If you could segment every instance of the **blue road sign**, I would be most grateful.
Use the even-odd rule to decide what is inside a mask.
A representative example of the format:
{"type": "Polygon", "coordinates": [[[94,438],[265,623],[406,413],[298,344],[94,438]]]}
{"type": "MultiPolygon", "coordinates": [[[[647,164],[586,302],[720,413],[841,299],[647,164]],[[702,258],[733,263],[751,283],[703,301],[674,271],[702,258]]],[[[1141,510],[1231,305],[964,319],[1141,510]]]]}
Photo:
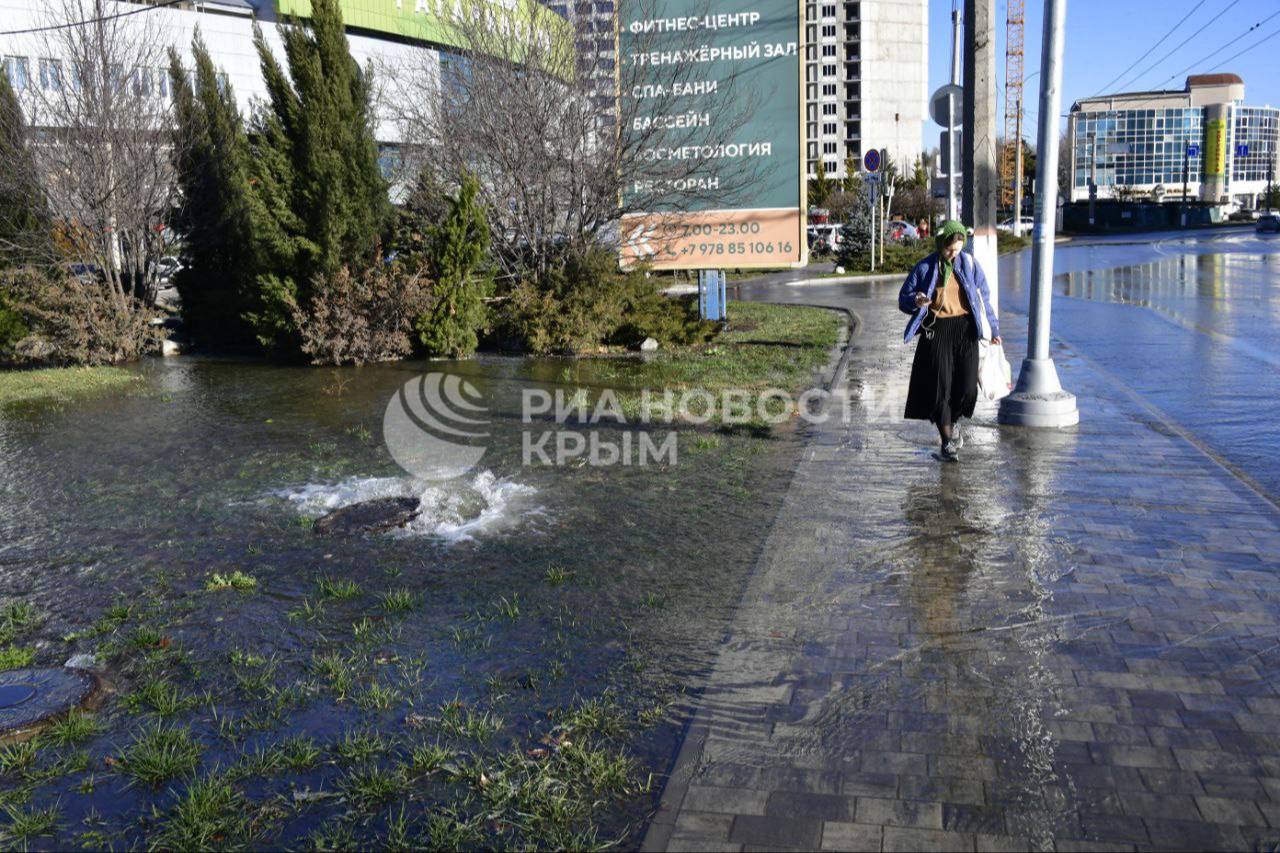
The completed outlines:
{"type": "Polygon", "coordinates": [[[881,166],[881,155],[878,149],[872,148],[865,153],[864,158],[864,166],[867,171],[871,173],[877,172],[881,166]]]}
{"type": "Polygon", "coordinates": [[[1236,144],[1235,156],[1240,157],[1247,157],[1249,152],[1248,144],[1236,144]]]}
{"type": "Polygon", "coordinates": [[[1199,145],[1188,145],[1187,150],[1187,156],[1192,157],[1196,157],[1200,155],[1200,149],[1199,145]]]}

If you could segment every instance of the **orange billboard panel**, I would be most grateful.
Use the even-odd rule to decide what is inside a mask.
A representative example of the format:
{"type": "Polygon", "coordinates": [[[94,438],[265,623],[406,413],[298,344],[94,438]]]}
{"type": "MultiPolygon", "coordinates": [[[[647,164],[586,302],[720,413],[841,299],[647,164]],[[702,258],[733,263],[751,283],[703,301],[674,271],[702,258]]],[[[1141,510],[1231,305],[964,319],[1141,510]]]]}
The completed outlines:
{"type": "Polygon", "coordinates": [[[625,269],[645,262],[654,269],[786,267],[803,263],[806,245],[803,214],[799,208],[743,209],[672,213],[646,213],[626,215],[622,221],[620,263],[625,269]]]}

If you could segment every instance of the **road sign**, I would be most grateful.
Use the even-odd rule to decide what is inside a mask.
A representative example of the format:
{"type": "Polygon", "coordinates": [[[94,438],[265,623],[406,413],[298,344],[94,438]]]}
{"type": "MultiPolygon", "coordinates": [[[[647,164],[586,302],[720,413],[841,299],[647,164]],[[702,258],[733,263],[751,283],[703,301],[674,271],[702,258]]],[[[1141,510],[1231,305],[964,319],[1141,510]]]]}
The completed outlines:
{"type": "Polygon", "coordinates": [[[733,0],[658,0],[619,6],[619,64],[625,64],[617,103],[624,145],[636,146],[641,165],[623,193],[627,213],[621,223],[620,265],[626,268],[646,261],[656,269],[698,269],[780,267],[803,264],[807,250],[803,80],[803,11],[794,0],[764,0],[744,10],[733,0]]]}
{"type": "Polygon", "coordinates": [[[1192,144],[1187,146],[1187,157],[1196,157],[1200,155],[1200,149],[1199,145],[1192,144]]]}
{"type": "Polygon", "coordinates": [[[963,105],[963,88],[956,84],[946,84],[935,91],[930,99],[930,115],[934,122],[944,127],[952,127],[960,123],[958,119],[963,105]]]}
{"type": "Polygon", "coordinates": [[[1249,152],[1249,148],[1247,144],[1236,144],[1235,155],[1237,157],[1247,157],[1249,152]]]}
{"type": "Polygon", "coordinates": [[[866,171],[873,174],[879,171],[882,164],[880,150],[873,148],[864,153],[864,167],[866,171]]]}

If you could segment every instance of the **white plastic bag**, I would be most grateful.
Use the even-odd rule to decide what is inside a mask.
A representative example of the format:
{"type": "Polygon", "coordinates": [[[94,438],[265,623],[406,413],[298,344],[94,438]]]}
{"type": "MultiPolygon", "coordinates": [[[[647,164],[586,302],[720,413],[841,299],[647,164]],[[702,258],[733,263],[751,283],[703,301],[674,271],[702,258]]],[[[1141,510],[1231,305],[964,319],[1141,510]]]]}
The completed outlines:
{"type": "Polygon", "coordinates": [[[996,401],[1008,395],[1012,389],[1012,373],[1011,366],[1004,354],[1002,344],[993,344],[986,340],[979,340],[979,361],[978,382],[980,397],[987,401],[996,401]]]}

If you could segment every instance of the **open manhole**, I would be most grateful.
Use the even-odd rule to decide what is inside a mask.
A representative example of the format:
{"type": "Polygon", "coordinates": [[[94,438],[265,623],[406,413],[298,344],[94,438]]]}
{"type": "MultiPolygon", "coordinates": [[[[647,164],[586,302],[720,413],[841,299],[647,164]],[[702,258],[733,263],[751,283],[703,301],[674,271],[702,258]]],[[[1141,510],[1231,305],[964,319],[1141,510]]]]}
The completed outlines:
{"type": "Polygon", "coordinates": [[[64,668],[23,669],[0,672],[0,739],[7,739],[48,722],[67,712],[84,704],[98,688],[97,678],[87,670],[64,668]]]}

